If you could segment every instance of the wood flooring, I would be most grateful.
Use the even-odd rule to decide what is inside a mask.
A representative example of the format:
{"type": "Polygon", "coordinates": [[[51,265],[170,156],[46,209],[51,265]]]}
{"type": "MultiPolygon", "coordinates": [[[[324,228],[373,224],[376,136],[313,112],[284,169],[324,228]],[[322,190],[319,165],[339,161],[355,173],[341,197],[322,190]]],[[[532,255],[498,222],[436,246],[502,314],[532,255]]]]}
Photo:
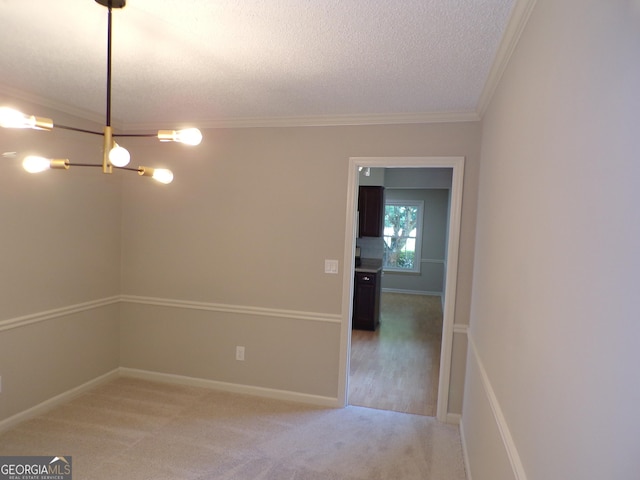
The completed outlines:
{"type": "Polygon", "coordinates": [[[349,388],[349,403],[353,405],[428,416],[436,416],[443,317],[440,297],[382,292],[381,300],[380,327],[374,332],[359,330],[352,330],[349,388]]]}

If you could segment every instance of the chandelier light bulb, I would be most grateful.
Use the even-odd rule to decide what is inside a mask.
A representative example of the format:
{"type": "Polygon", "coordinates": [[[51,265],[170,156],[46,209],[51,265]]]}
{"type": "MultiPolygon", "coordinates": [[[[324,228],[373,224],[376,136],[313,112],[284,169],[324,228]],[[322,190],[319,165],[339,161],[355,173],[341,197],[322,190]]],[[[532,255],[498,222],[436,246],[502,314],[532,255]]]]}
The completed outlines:
{"type": "Polygon", "coordinates": [[[177,141],[185,144],[195,146],[200,144],[202,140],[202,135],[199,129],[195,128],[186,129],[177,131],[177,136],[178,140],[177,141]]]}
{"type": "Polygon", "coordinates": [[[35,117],[33,116],[26,115],[19,111],[8,107],[0,107],[0,126],[7,128],[32,128],[35,123],[35,117]]]}
{"type": "Polygon", "coordinates": [[[153,168],[141,166],[138,170],[139,175],[144,176],[149,176],[160,183],[167,184],[171,183],[173,180],[173,173],[167,169],[153,168]]]}
{"type": "Polygon", "coordinates": [[[69,159],[52,159],[36,156],[27,156],[23,161],[23,168],[30,173],[39,173],[49,169],[69,169],[69,159]]]}
{"type": "Polygon", "coordinates": [[[152,178],[157,181],[164,184],[168,184],[172,182],[173,180],[173,174],[171,170],[165,169],[154,169],[154,174],[153,172],[152,178]]]}
{"type": "Polygon", "coordinates": [[[50,167],[50,160],[46,158],[37,156],[27,156],[23,161],[23,167],[27,172],[32,173],[39,173],[49,169],[50,167]]]}
{"type": "Polygon", "coordinates": [[[27,128],[43,130],[51,130],[53,127],[53,121],[50,119],[42,117],[36,117],[32,115],[27,115],[17,110],[7,107],[0,107],[0,126],[6,128],[27,128]]]}
{"type": "Polygon", "coordinates": [[[0,126],[7,128],[28,128],[25,124],[27,120],[25,115],[18,111],[14,109],[7,107],[0,107],[0,126]]]}
{"type": "Polygon", "coordinates": [[[202,140],[202,135],[199,129],[195,128],[187,128],[189,129],[177,130],[158,130],[158,137],[160,141],[172,141],[194,146],[199,145],[202,140]]]}
{"type": "Polygon", "coordinates": [[[123,167],[129,164],[130,160],[130,154],[127,149],[118,145],[114,143],[114,147],[110,150],[109,155],[109,160],[112,165],[116,167],[123,167]]]}

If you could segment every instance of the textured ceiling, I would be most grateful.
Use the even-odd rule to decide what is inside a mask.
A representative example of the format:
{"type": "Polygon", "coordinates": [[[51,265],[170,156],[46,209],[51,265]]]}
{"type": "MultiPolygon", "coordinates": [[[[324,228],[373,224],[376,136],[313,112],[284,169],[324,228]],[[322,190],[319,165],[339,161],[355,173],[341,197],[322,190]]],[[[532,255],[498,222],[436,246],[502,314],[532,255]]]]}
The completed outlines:
{"type": "MultiPolygon", "coordinates": [[[[202,125],[267,124],[280,121],[307,123],[340,123],[344,119],[427,118],[435,114],[475,113],[504,32],[515,0],[128,0],[126,8],[114,11],[112,116],[116,125],[132,129],[190,121],[202,125]]],[[[92,0],[0,0],[0,92],[92,118],[105,115],[107,10],[92,0]]]]}

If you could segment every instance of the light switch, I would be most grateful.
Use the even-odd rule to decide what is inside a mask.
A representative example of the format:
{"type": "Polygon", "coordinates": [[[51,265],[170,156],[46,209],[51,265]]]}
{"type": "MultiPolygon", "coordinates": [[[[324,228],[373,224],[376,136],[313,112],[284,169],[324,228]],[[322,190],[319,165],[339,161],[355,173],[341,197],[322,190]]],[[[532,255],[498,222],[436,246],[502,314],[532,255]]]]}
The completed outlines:
{"type": "Polygon", "coordinates": [[[330,260],[326,259],[325,262],[325,273],[334,274],[338,274],[338,266],[339,264],[338,260],[330,260]]]}
{"type": "Polygon", "coordinates": [[[245,359],[245,347],[243,346],[236,346],[236,360],[240,361],[244,361],[245,359]]]}

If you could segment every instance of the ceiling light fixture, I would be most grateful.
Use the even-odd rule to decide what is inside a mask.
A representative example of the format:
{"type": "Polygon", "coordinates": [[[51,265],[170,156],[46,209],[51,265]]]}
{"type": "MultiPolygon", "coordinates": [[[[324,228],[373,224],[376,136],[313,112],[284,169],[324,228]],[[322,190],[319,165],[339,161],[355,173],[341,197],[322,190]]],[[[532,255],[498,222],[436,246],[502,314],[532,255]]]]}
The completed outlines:
{"type": "Polygon", "coordinates": [[[112,40],[112,8],[123,8],[126,4],[126,0],[94,0],[99,4],[108,8],[107,46],[107,80],[106,103],[106,123],[103,132],[99,132],[62,125],[53,123],[52,119],[27,115],[8,107],[0,107],[0,126],[7,128],[27,128],[48,131],[57,128],[103,136],[104,142],[102,163],[98,164],[82,163],[72,163],[67,159],[50,159],[42,157],[32,156],[26,157],[23,162],[24,169],[31,173],[41,172],[48,169],[68,169],[72,167],[102,167],[103,173],[112,173],[114,169],[133,171],[142,176],[149,176],[162,183],[170,183],[173,179],[173,173],[166,169],[157,169],[141,166],[137,168],[128,167],[130,156],[129,152],[115,142],[114,137],[157,137],[162,142],[172,141],[192,145],[198,145],[202,139],[202,133],[196,128],[190,128],[183,130],[160,130],[155,134],[119,134],[113,133],[111,122],[111,74],[112,40]]]}

